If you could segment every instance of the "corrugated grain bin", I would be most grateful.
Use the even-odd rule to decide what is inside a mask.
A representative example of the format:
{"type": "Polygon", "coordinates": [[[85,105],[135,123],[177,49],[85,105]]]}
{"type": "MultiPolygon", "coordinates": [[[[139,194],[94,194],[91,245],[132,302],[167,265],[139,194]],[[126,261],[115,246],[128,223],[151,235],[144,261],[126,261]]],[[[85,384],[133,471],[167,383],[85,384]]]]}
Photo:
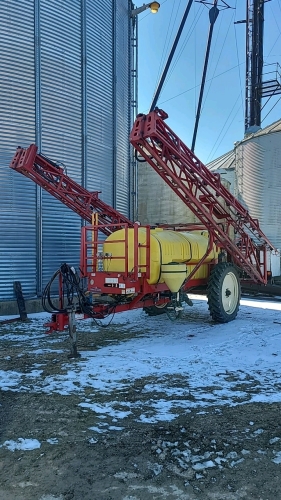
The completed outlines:
{"type": "Polygon", "coordinates": [[[251,216],[258,219],[262,230],[277,248],[281,249],[281,206],[280,201],[281,179],[281,120],[275,122],[267,127],[247,136],[241,141],[235,143],[234,150],[213,161],[207,165],[210,170],[220,173],[221,177],[227,178],[231,183],[230,190],[248,210],[251,216]]]}
{"type": "Polygon", "coordinates": [[[132,98],[133,94],[132,21],[130,16],[128,0],[106,0],[99,2],[88,0],[11,0],[1,2],[0,31],[1,64],[0,93],[1,132],[0,137],[0,225],[1,229],[0,248],[0,299],[13,298],[13,280],[20,280],[26,297],[41,294],[44,285],[63,260],[73,264],[79,263],[81,221],[79,217],[39,188],[34,183],[8,168],[17,146],[27,147],[30,143],[36,143],[43,154],[67,167],[67,174],[91,191],[102,191],[101,198],[107,203],[114,206],[126,215],[131,216],[131,204],[132,180],[130,150],[128,136],[133,121],[132,98]]]}
{"type": "MultiPolygon", "coordinates": [[[[200,222],[191,210],[186,207],[184,203],[177,195],[152,168],[148,163],[139,163],[138,170],[138,219],[143,224],[179,224],[196,223],[200,222]]],[[[222,184],[228,189],[230,189],[230,184],[228,180],[221,177],[222,184]]],[[[223,206],[226,206],[222,199],[223,206]]]]}

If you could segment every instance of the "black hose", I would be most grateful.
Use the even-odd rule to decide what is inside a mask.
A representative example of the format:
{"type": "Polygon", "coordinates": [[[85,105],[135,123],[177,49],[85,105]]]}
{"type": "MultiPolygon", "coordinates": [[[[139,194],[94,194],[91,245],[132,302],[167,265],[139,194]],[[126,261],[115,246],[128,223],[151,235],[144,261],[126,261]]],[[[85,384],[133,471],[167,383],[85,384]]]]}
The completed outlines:
{"type": "MultiPolygon", "coordinates": [[[[92,304],[80,284],[81,281],[77,273],[74,268],[65,263],[64,262],[54,274],[44,289],[42,297],[42,306],[45,311],[51,313],[57,312],[58,313],[67,313],[67,307],[73,304],[74,295],[77,297],[79,306],[82,312],[96,321],[95,315],[92,304]],[[51,298],[51,288],[53,284],[61,275],[63,294],[63,301],[65,296],[67,300],[67,305],[59,308],[55,306],[51,298]]],[[[116,305],[119,303],[114,304],[107,307],[106,316],[108,316],[115,313],[116,305]]],[[[101,325],[97,323],[100,326],[109,326],[107,325],[101,325]]]]}

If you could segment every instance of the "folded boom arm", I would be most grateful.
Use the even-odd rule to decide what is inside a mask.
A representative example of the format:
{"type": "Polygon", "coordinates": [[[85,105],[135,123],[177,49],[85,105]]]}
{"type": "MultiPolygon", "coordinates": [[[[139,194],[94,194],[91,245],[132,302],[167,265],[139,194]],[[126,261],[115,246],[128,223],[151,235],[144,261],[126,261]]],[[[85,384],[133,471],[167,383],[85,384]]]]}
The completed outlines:
{"type": "Polygon", "coordinates": [[[99,192],[90,192],[78,184],[65,174],[63,169],[47,158],[37,152],[37,146],[33,144],[26,149],[22,148],[18,148],[10,165],[11,168],[21,173],[32,180],[79,215],[90,224],[92,224],[92,214],[97,212],[100,229],[104,234],[108,235],[115,230],[115,226],[107,227],[102,225],[126,223],[129,227],[133,227],[133,223],[119,212],[99,199],[99,192]]]}
{"type": "Polygon", "coordinates": [[[154,169],[204,225],[212,235],[215,243],[226,251],[229,258],[247,274],[254,282],[263,284],[267,282],[266,249],[277,251],[261,230],[257,219],[253,219],[241,204],[223,185],[220,180],[220,175],[212,172],[207,168],[167,125],[164,121],[168,116],[164,111],[157,109],[146,115],[139,115],[134,124],[129,140],[138,152],[154,169]],[[236,242],[230,236],[230,228],[235,232],[236,242]]]}

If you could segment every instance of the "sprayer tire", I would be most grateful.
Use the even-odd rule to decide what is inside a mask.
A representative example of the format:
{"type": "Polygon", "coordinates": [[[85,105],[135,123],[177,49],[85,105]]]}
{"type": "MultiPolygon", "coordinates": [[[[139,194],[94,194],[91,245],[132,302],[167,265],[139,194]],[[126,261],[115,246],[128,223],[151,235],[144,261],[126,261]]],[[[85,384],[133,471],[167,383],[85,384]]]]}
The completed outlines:
{"type": "Polygon", "coordinates": [[[218,263],[213,269],[210,275],[207,287],[207,295],[210,314],[213,320],[218,323],[226,323],[235,319],[239,310],[241,293],[240,281],[238,272],[235,266],[230,263],[218,263]]]}
{"type": "Polygon", "coordinates": [[[144,307],[143,310],[147,315],[152,316],[157,316],[166,313],[166,310],[168,303],[164,303],[159,306],[155,305],[154,306],[144,307]]]}

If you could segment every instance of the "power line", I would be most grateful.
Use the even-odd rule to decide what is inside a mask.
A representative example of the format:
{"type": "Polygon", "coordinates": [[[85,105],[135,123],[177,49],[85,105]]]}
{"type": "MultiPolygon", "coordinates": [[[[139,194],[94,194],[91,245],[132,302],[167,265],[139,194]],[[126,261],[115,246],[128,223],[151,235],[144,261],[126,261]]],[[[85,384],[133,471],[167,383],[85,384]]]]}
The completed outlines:
{"type": "Polygon", "coordinates": [[[265,117],[263,118],[262,123],[264,121],[271,112],[276,105],[277,105],[281,98],[281,96],[277,101],[272,107],[265,117]]]}
{"type": "MultiPolygon", "coordinates": [[[[159,104],[163,104],[178,97],[182,95],[199,87],[200,87],[200,85],[196,85],[176,95],[170,98],[160,102],[159,104]]],[[[214,76],[213,79],[217,78],[231,71],[239,66],[240,66],[243,64],[245,64],[245,62],[244,62],[237,65],[236,65],[223,72],[219,74],[214,76]]],[[[209,80],[205,80],[208,82],[209,82],[209,80]]]]}
{"type": "MultiPolygon", "coordinates": [[[[224,123],[218,136],[207,158],[207,162],[213,152],[214,151],[214,155],[217,150],[221,143],[221,141],[218,145],[216,149],[215,148],[222,134],[227,123],[230,118],[232,113],[234,110],[236,105],[240,98],[240,91],[235,102],[232,107],[231,111],[229,113],[227,118],[224,123]],[[215,151],[213,150],[215,149],[215,151]]],[[[243,108],[243,103],[242,106],[243,108]]],[[[239,107],[239,109],[238,112],[240,109],[239,107]]]]}
{"type": "Polygon", "coordinates": [[[241,106],[240,106],[237,111],[233,117],[232,121],[231,122],[225,132],[225,133],[221,139],[221,140],[213,154],[213,157],[220,146],[226,135],[228,131],[232,125],[236,117],[240,111],[241,110],[241,106]]]}
{"type": "MultiPolygon", "coordinates": [[[[170,30],[170,27],[174,9],[175,5],[175,0],[174,0],[171,14],[169,17],[169,22],[168,27],[166,31],[166,35],[161,57],[158,69],[158,71],[154,88],[154,94],[157,86],[157,83],[159,79],[161,73],[161,69],[164,61],[164,56],[167,51],[168,43],[168,34],[170,30]]],[[[170,39],[171,37],[171,33],[169,38],[170,39]]]]}
{"type": "MultiPolygon", "coordinates": [[[[267,57],[268,57],[276,44],[279,39],[281,35],[281,30],[276,20],[276,17],[273,12],[271,4],[270,6],[271,10],[273,18],[274,18],[277,28],[279,32],[279,34],[277,38],[272,46],[271,50],[269,52],[267,57]]],[[[279,5],[281,11],[281,7],[280,2],[279,0],[279,5]]]]}
{"type": "Polygon", "coordinates": [[[175,59],[170,71],[169,74],[168,78],[166,80],[165,85],[166,85],[173,72],[181,57],[185,48],[193,33],[198,23],[204,9],[203,5],[200,11],[199,9],[192,23],[189,31],[186,36],[184,40],[181,48],[179,52],[179,53],[175,59]],[[196,18],[197,15],[197,20],[196,18]]]}
{"type": "MultiPolygon", "coordinates": [[[[201,112],[203,111],[207,98],[209,94],[214,77],[214,75],[221,57],[222,52],[225,46],[226,39],[229,33],[229,32],[233,18],[234,18],[234,12],[232,16],[233,17],[231,17],[227,31],[223,42],[221,48],[217,61],[216,65],[213,72],[213,76],[211,77],[207,92],[203,103],[201,112]]],[[[214,55],[215,50],[215,46],[213,52],[214,55]]]]}

